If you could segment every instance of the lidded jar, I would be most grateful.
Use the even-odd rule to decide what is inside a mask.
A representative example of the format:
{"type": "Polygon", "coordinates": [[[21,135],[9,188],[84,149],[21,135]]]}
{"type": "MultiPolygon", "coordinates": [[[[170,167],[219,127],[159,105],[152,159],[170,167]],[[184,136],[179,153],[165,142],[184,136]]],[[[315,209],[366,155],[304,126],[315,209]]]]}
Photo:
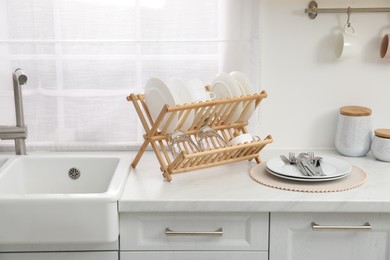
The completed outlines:
{"type": "Polygon", "coordinates": [[[340,108],[340,113],[338,119],[335,142],[336,149],[343,155],[356,157],[361,156],[365,156],[370,149],[372,136],[372,124],[371,117],[372,111],[370,108],[359,106],[345,106],[340,108]]]}
{"type": "Polygon", "coordinates": [[[372,141],[371,150],[373,154],[378,160],[390,162],[390,129],[376,129],[374,132],[375,134],[372,141]]]}

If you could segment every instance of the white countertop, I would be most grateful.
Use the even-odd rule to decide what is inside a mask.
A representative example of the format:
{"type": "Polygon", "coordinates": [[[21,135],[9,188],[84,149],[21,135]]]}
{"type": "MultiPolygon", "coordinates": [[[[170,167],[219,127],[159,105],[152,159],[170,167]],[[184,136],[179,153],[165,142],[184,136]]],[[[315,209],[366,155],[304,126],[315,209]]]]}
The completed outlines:
{"type": "MultiPolygon", "coordinates": [[[[119,211],[124,212],[191,211],[212,211],[221,212],[225,211],[244,212],[384,212],[390,212],[390,163],[381,162],[373,158],[370,154],[365,157],[356,158],[340,156],[337,152],[328,150],[315,151],[316,155],[333,156],[347,161],[365,171],[368,175],[368,182],[357,188],[348,191],[328,193],[310,193],[285,191],[264,186],[252,180],[249,174],[249,170],[254,164],[247,161],[178,174],[172,175],[172,181],[168,182],[164,180],[159,169],[159,164],[153,152],[149,151],[144,154],[137,166],[130,174],[122,197],[119,202],[119,211]]],[[[266,161],[271,158],[283,154],[288,154],[287,150],[265,150],[260,153],[262,161],[266,161]]]]}

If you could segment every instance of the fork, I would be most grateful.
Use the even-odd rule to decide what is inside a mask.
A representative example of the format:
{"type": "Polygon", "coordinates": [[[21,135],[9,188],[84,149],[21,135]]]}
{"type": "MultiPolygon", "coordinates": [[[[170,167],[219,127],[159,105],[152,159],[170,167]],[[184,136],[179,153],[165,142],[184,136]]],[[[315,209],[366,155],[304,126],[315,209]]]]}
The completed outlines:
{"type": "Polygon", "coordinates": [[[301,161],[297,160],[294,153],[289,153],[289,159],[284,155],[280,155],[280,157],[285,164],[288,165],[295,165],[300,171],[304,176],[311,176],[312,174],[308,172],[308,171],[301,163],[301,161]]]}
{"type": "Polygon", "coordinates": [[[296,160],[295,153],[291,152],[289,152],[289,161],[292,163],[296,163],[296,160]]]}
{"type": "Polygon", "coordinates": [[[315,176],[326,176],[323,171],[321,167],[320,160],[324,158],[318,156],[314,156],[314,152],[310,152],[308,153],[310,161],[310,162],[314,167],[316,172],[315,176]]]}
{"type": "Polygon", "coordinates": [[[285,164],[287,165],[291,165],[292,164],[290,160],[284,155],[280,155],[280,157],[285,164]]]}

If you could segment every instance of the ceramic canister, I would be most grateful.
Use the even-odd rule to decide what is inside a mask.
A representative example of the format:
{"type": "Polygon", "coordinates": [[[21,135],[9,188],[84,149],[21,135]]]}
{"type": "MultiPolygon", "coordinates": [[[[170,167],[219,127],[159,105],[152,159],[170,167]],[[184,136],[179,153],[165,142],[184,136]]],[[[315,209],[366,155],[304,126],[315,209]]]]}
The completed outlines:
{"type": "Polygon", "coordinates": [[[378,160],[390,162],[390,129],[377,129],[373,132],[375,132],[375,136],[374,136],[372,141],[371,150],[373,154],[378,160]]]}
{"type": "Polygon", "coordinates": [[[372,137],[372,126],[371,117],[372,111],[370,108],[359,106],[345,106],[340,108],[340,113],[338,119],[335,142],[336,149],[343,155],[348,156],[356,157],[361,156],[365,156],[370,149],[372,137]]]}

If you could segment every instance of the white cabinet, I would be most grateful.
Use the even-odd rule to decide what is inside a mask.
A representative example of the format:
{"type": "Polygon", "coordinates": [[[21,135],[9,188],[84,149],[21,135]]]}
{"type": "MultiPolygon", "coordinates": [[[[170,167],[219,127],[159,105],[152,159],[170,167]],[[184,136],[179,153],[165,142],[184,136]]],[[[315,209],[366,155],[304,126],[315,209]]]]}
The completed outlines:
{"type": "Polygon", "coordinates": [[[0,259],[3,260],[118,260],[118,251],[114,252],[43,252],[45,253],[40,252],[20,253],[0,253],[0,259]]]}
{"type": "Polygon", "coordinates": [[[215,213],[177,212],[152,213],[120,213],[120,239],[121,259],[208,259],[255,259],[259,260],[268,258],[268,233],[269,213],[233,213],[221,212],[215,213]]]}
{"type": "Polygon", "coordinates": [[[340,213],[271,213],[270,222],[270,260],[348,260],[366,260],[370,259],[381,260],[390,259],[389,251],[390,239],[390,214],[386,214],[340,213]]]}
{"type": "Polygon", "coordinates": [[[262,252],[254,251],[250,252],[234,251],[229,252],[207,251],[200,251],[202,252],[194,251],[166,251],[148,252],[142,251],[144,252],[121,252],[120,260],[268,260],[268,256],[267,252],[262,252]]]}

